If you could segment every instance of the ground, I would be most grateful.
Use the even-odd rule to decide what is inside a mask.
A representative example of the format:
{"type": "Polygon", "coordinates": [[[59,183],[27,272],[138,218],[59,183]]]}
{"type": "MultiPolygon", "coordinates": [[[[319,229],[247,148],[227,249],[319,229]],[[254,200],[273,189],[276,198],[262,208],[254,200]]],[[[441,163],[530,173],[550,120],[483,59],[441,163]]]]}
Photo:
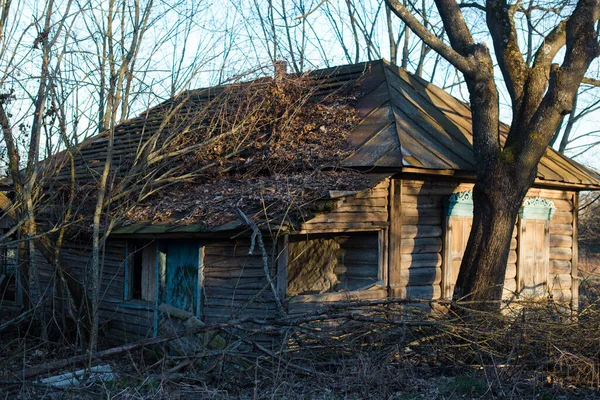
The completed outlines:
{"type": "MultiPolygon", "coordinates": [[[[358,313],[352,308],[338,308],[333,324],[333,311],[319,314],[325,322],[319,330],[307,329],[307,325],[289,323],[287,332],[297,336],[300,345],[275,353],[237,344],[191,357],[152,348],[123,353],[94,363],[110,365],[117,377],[116,381],[89,383],[65,389],[54,388],[35,381],[23,381],[19,377],[26,368],[74,355],[77,351],[64,343],[73,342],[72,336],[61,337],[56,329],[51,331],[51,343],[40,342],[28,319],[0,331],[0,350],[4,356],[0,360],[0,398],[144,399],[148,398],[205,399],[399,399],[600,399],[600,275],[586,274],[581,278],[581,313],[577,319],[569,320],[556,308],[545,306],[518,310],[511,316],[488,315],[459,320],[451,315],[432,317],[414,312],[401,321],[393,317],[390,304],[371,305],[368,312],[358,313]]],[[[0,325],[19,314],[19,310],[2,307],[0,325]]],[[[270,327],[253,325],[249,330],[267,332],[270,327]]],[[[241,337],[245,328],[240,328],[234,336],[241,337]]],[[[223,334],[232,333],[231,329],[223,328],[223,334]]]]}

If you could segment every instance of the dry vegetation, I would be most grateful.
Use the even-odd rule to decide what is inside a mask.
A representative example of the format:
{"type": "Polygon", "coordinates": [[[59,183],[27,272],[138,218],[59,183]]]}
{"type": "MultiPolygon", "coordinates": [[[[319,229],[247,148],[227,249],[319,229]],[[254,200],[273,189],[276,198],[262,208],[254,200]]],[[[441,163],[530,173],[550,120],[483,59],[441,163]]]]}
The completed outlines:
{"type": "MultiPolygon", "coordinates": [[[[148,346],[101,360],[95,360],[95,364],[109,363],[118,376],[115,382],[91,383],[68,389],[70,398],[96,398],[100,396],[123,399],[158,398],[265,399],[269,398],[310,399],[348,398],[439,399],[468,398],[531,398],[556,399],[600,397],[600,282],[588,280],[582,284],[582,310],[575,319],[553,304],[530,304],[525,307],[513,307],[505,314],[470,313],[462,318],[451,312],[443,315],[418,312],[430,308],[430,303],[412,304],[399,300],[388,300],[339,304],[304,315],[285,318],[276,321],[244,320],[206,326],[204,331],[218,332],[228,342],[223,348],[180,355],[161,346],[148,346]],[[282,336],[288,339],[289,346],[271,350],[250,341],[257,335],[282,336]]],[[[27,332],[28,321],[3,330],[1,352],[12,356],[2,358],[1,392],[8,397],[39,398],[64,398],[65,391],[20,378],[22,371],[50,360],[72,355],[71,351],[54,343],[41,343],[27,332]]]]}

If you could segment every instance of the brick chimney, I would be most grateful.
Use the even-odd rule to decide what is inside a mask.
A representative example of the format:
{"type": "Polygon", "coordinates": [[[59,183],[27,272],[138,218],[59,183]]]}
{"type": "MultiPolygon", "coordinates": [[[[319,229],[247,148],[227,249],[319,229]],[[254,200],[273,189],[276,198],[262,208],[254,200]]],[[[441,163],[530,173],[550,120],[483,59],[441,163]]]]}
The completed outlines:
{"type": "Polygon", "coordinates": [[[278,60],[274,62],[274,79],[278,81],[283,79],[287,74],[287,62],[283,60],[278,60]]]}

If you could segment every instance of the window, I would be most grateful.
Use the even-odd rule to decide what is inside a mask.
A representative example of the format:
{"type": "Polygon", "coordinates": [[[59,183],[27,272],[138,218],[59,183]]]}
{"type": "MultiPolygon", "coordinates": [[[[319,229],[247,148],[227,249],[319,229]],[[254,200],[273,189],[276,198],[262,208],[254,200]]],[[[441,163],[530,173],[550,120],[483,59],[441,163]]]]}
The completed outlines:
{"type": "Polygon", "coordinates": [[[287,282],[287,294],[292,295],[299,295],[364,290],[377,285],[383,285],[382,256],[380,245],[380,232],[359,232],[336,235],[328,234],[300,235],[293,235],[289,237],[289,260],[287,282]]]}
{"type": "Polygon", "coordinates": [[[548,222],[554,213],[555,207],[551,201],[537,197],[525,200],[519,212],[518,234],[517,290],[520,298],[529,299],[538,299],[546,297],[548,293],[549,246],[549,231],[548,222]]]}
{"type": "Polygon", "coordinates": [[[129,256],[127,262],[126,274],[125,295],[125,300],[131,300],[135,299],[139,300],[154,301],[156,298],[156,247],[155,242],[143,241],[131,241],[129,248],[129,256]]]}

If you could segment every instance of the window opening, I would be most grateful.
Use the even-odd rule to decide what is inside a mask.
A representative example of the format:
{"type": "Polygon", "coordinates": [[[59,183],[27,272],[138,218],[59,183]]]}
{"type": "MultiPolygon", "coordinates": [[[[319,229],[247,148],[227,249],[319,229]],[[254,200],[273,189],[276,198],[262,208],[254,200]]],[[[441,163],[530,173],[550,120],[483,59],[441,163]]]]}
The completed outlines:
{"type": "Polygon", "coordinates": [[[379,231],[352,233],[341,235],[322,234],[316,235],[298,235],[290,236],[289,245],[288,286],[287,292],[291,295],[312,294],[364,290],[381,283],[379,231]]]}

